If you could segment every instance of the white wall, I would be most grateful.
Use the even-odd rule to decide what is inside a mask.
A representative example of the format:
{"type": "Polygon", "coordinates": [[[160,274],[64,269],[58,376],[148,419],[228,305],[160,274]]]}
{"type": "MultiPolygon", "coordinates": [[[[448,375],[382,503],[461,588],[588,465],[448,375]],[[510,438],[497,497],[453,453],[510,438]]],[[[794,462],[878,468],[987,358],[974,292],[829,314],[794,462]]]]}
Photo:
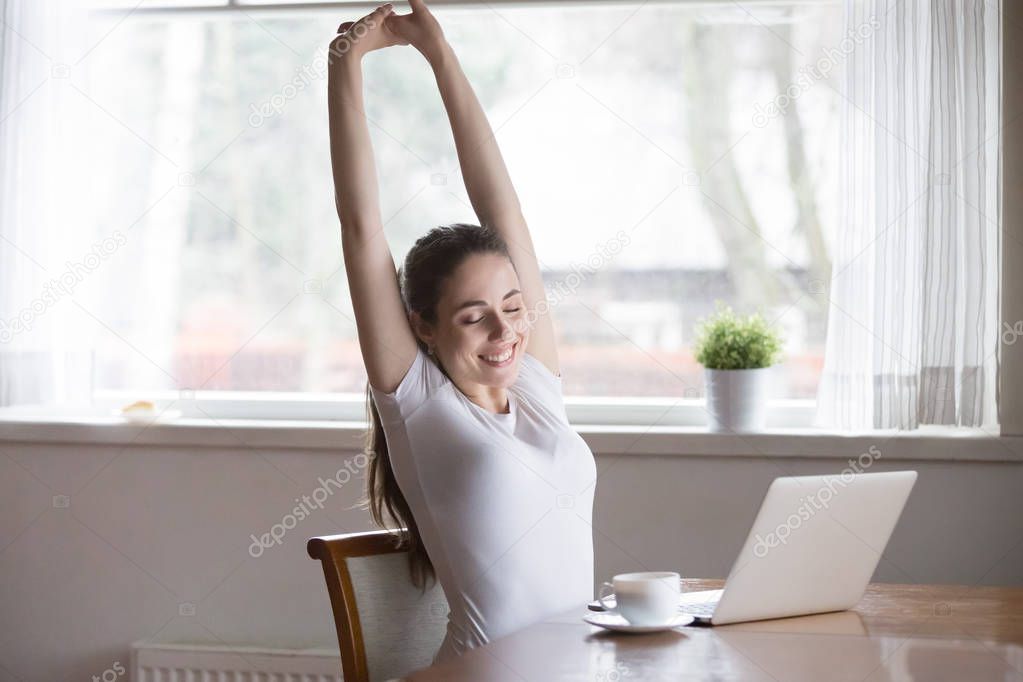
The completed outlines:
{"type": "MultiPolygon", "coordinates": [[[[362,477],[352,479],[259,558],[249,556],[250,534],[262,534],[292,510],[297,496],[310,495],[357,453],[317,450],[239,449],[0,442],[0,681],[91,680],[118,661],[127,665],[129,643],[139,639],[285,647],[335,646],[333,625],[320,567],[304,553],[308,536],[370,529],[365,513],[347,508],[362,495],[362,477]],[[70,495],[68,507],[53,506],[56,495],[70,495]]],[[[594,513],[597,582],[617,572],[644,568],[675,569],[689,577],[724,577],[769,483],[777,474],[840,473],[844,460],[715,456],[627,456],[598,455],[599,478],[594,513]]],[[[1023,584],[1023,463],[898,461],[894,447],[870,471],[915,468],[921,475],[875,579],[892,582],[1023,584]]]]}

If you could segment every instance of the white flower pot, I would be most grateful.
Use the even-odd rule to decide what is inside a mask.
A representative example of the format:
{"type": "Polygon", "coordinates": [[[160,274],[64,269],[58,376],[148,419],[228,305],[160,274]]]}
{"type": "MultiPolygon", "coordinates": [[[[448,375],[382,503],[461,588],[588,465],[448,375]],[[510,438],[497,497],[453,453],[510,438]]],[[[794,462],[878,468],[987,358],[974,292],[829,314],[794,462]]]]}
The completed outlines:
{"type": "Polygon", "coordinates": [[[771,373],[769,367],[751,369],[723,370],[705,368],[706,401],[709,420],[709,430],[713,432],[746,432],[764,430],[766,422],[766,412],[771,373]]]}

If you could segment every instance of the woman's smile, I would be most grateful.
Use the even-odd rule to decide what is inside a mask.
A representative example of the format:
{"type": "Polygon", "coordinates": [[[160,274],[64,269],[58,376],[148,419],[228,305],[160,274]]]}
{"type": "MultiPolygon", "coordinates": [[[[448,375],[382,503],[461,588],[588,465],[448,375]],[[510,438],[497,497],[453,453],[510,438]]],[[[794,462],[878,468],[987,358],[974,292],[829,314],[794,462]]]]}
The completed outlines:
{"type": "Polygon", "coordinates": [[[502,352],[494,354],[478,355],[481,360],[490,367],[499,368],[507,366],[511,363],[514,357],[515,351],[519,344],[518,340],[516,343],[502,352]]]}

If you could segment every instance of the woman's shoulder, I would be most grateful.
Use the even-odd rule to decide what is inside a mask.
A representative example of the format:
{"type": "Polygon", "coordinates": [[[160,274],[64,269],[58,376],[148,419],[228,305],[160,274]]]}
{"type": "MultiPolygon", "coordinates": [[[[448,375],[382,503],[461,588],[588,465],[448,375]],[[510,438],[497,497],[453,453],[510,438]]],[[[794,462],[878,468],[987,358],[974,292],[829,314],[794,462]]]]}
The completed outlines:
{"type": "Polygon", "coordinates": [[[567,421],[563,397],[563,389],[561,376],[556,375],[538,358],[526,351],[522,355],[519,372],[515,385],[516,389],[525,396],[527,400],[536,401],[543,405],[562,420],[567,421]]]}
{"type": "Polygon", "coordinates": [[[432,358],[417,343],[417,350],[412,362],[405,375],[394,391],[388,393],[370,386],[370,391],[382,418],[386,421],[407,419],[432,396],[443,389],[450,381],[432,358]]]}
{"type": "Polygon", "coordinates": [[[536,375],[539,379],[556,384],[560,387],[562,381],[560,373],[556,374],[541,360],[532,354],[527,349],[522,355],[522,366],[526,368],[528,372],[536,375]]]}

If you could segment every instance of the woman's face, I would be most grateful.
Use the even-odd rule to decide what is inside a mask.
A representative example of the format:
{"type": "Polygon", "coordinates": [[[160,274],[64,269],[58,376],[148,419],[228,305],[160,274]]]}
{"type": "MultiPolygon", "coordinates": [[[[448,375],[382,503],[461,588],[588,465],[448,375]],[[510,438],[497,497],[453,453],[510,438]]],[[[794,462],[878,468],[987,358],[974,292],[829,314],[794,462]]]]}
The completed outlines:
{"type": "Polygon", "coordinates": [[[518,278],[511,261],[500,254],[476,254],[467,258],[445,282],[437,312],[437,323],[433,328],[434,351],[452,380],[461,385],[476,384],[494,387],[507,387],[515,382],[521,355],[528,343],[529,334],[525,305],[518,278]]]}

